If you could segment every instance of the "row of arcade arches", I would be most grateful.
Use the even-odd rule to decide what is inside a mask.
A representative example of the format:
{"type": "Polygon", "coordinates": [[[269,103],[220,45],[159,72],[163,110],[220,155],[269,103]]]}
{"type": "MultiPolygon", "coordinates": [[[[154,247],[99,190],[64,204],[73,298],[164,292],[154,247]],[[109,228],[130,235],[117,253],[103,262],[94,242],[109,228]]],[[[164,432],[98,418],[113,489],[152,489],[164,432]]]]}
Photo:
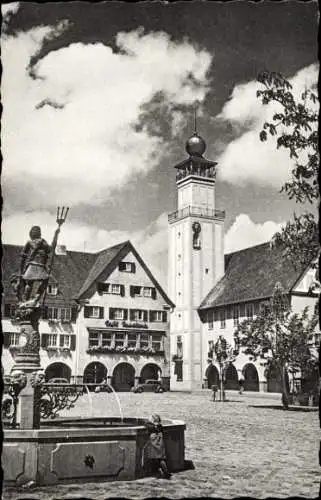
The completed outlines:
{"type": "MultiPolygon", "coordinates": [[[[139,376],[140,383],[148,379],[159,379],[161,374],[161,369],[156,363],[146,363],[139,374],[136,374],[135,369],[130,363],[122,362],[115,366],[111,375],[111,383],[115,391],[129,391],[135,385],[135,376],[139,376]]],[[[91,362],[86,367],[83,374],[83,384],[99,384],[105,380],[109,374],[105,365],[100,362],[91,362]]],[[[48,366],[45,372],[46,380],[47,382],[53,378],[64,378],[70,381],[71,377],[71,370],[65,363],[57,362],[48,366]]]]}
{"type": "MultiPolygon", "coordinates": [[[[253,363],[247,363],[242,371],[244,378],[244,391],[259,391],[259,378],[257,370],[253,363]]],[[[234,365],[230,364],[227,369],[225,375],[225,383],[224,385],[226,390],[237,390],[239,387],[238,379],[239,380],[237,371],[234,365]]],[[[267,392],[281,392],[281,387],[279,377],[275,370],[272,367],[265,372],[267,383],[267,392]]],[[[207,369],[205,375],[207,378],[209,389],[214,385],[219,386],[219,371],[214,365],[210,365],[207,369]]]]}

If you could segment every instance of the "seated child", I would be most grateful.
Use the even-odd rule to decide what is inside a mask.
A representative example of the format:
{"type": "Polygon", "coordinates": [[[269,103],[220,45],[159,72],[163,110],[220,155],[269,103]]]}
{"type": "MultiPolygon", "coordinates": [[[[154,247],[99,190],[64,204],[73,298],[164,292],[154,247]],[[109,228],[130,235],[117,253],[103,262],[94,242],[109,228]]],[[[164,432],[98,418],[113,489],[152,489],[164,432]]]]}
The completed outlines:
{"type": "Polygon", "coordinates": [[[143,464],[146,470],[147,470],[153,474],[158,473],[160,478],[170,479],[171,475],[168,470],[166,462],[166,456],[162,425],[160,416],[156,414],[153,414],[150,420],[145,423],[145,425],[149,433],[149,438],[143,450],[143,464]]]}

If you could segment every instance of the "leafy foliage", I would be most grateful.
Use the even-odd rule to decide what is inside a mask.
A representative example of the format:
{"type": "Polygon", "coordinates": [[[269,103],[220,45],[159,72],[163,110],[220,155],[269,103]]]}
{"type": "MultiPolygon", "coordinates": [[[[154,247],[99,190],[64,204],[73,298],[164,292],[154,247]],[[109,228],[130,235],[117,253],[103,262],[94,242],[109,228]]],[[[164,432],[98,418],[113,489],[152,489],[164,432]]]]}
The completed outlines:
{"type": "MultiPolygon", "coordinates": [[[[273,116],[271,121],[265,122],[260,133],[260,141],[266,141],[269,135],[275,138],[277,149],[282,148],[288,151],[290,158],[294,160],[290,180],[283,185],[281,192],[285,192],[289,198],[299,203],[313,203],[319,198],[318,181],[319,162],[318,145],[318,115],[317,96],[313,89],[308,88],[296,99],[291,83],[278,73],[265,71],[258,76],[258,80],[265,88],[257,92],[257,97],[261,99],[262,105],[277,104],[279,110],[273,116]]],[[[309,264],[312,258],[316,257],[319,248],[318,239],[318,225],[312,213],[306,213],[300,216],[294,216],[294,222],[288,222],[284,229],[275,236],[274,243],[283,243],[289,256],[295,265],[300,264],[309,264]]]]}
{"type": "Polygon", "coordinates": [[[287,406],[288,397],[285,376],[286,371],[294,373],[299,371],[303,373],[315,367],[318,362],[317,352],[311,344],[311,338],[318,319],[317,310],[315,310],[313,316],[309,319],[307,307],[301,314],[291,312],[289,305],[288,298],[284,293],[280,285],[276,284],[272,298],[261,306],[261,310],[255,319],[248,319],[239,324],[234,334],[235,342],[241,349],[255,361],[259,359],[262,364],[268,367],[272,365],[280,374],[284,406],[287,406]]]}

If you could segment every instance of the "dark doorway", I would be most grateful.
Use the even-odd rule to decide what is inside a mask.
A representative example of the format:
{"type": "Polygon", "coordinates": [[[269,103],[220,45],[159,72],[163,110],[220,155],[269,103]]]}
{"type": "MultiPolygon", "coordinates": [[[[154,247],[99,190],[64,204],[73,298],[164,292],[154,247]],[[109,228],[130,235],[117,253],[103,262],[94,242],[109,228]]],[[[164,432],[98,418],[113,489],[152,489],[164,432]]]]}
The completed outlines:
{"type": "Polygon", "coordinates": [[[135,371],[132,365],[125,363],[119,363],[115,368],[113,372],[113,380],[112,384],[115,391],[119,391],[123,392],[130,391],[134,385],[135,381],[135,371]]]}
{"type": "Polygon", "coordinates": [[[103,382],[103,380],[105,380],[107,376],[107,369],[102,363],[98,362],[92,362],[85,368],[83,378],[83,383],[86,384],[99,384],[103,382]]]}
{"type": "Polygon", "coordinates": [[[45,372],[45,378],[46,382],[47,382],[54,378],[62,378],[68,380],[68,382],[70,382],[71,374],[71,370],[66,364],[59,362],[58,362],[50,364],[46,369],[45,372]]]}
{"type": "Polygon", "coordinates": [[[217,369],[214,365],[209,365],[206,371],[206,373],[205,375],[207,379],[208,388],[211,389],[213,385],[219,386],[219,373],[217,369]]]}
{"type": "Polygon", "coordinates": [[[237,371],[234,365],[233,364],[229,364],[225,372],[225,382],[224,386],[226,390],[237,390],[239,389],[238,376],[237,371]]]}
{"type": "Polygon", "coordinates": [[[259,379],[257,370],[253,363],[248,363],[243,370],[244,378],[244,390],[247,391],[254,391],[258,392],[259,390],[259,379]]]}
{"type": "Polygon", "coordinates": [[[161,370],[156,364],[152,363],[149,363],[145,365],[141,371],[140,380],[142,383],[146,381],[144,380],[151,379],[156,380],[160,379],[161,371],[161,370]]]}

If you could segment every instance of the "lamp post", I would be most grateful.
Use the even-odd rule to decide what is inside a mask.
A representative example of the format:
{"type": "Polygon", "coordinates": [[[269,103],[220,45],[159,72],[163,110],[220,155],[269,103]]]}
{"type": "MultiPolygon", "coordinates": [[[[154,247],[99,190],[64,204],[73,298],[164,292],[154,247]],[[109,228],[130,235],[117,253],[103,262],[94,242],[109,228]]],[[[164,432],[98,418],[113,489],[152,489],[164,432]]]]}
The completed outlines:
{"type": "Polygon", "coordinates": [[[221,335],[220,335],[214,345],[214,350],[220,369],[220,401],[224,401],[224,397],[223,376],[223,364],[227,357],[227,342],[225,338],[221,335]]]}

